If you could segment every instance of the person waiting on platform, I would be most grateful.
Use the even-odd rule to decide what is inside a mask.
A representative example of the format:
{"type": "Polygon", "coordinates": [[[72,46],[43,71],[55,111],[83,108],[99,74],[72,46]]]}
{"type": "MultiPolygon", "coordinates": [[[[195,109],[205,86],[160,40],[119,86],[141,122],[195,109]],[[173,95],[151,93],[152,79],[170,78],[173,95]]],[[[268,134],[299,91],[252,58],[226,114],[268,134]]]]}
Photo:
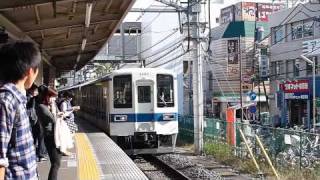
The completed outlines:
{"type": "Polygon", "coordinates": [[[30,124],[26,109],[27,98],[26,95],[26,89],[30,88],[37,77],[39,63],[40,65],[41,57],[39,50],[33,43],[19,41],[3,45],[0,49],[1,66],[0,67],[0,80],[1,84],[0,91],[0,145],[0,180],[7,179],[29,179],[33,180],[38,179],[36,171],[37,167],[35,150],[31,130],[30,124]]]}
{"type": "Polygon", "coordinates": [[[78,131],[78,127],[76,123],[75,122],[74,114],[73,112],[78,110],[81,108],[78,106],[72,106],[71,100],[72,102],[72,97],[71,93],[67,92],[64,92],[62,96],[63,96],[62,100],[59,106],[59,108],[64,114],[64,119],[69,127],[70,130],[72,134],[73,134],[78,131]]]}
{"type": "Polygon", "coordinates": [[[48,177],[48,180],[56,180],[60,166],[62,154],[56,147],[56,145],[54,137],[54,127],[56,122],[56,118],[54,114],[51,110],[52,110],[52,103],[55,102],[51,100],[51,97],[53,97],[57,96],[57,92],[50,88],[44,85],[41,85],[38,89],[39,92],[37,106],[36,104],[36,109],[38,117],[38,119],[43,127],[44,129],[44,139],[45,145],[49,155],[51,166],[48,177]]]}
{"type": "Polygon", "coordinates": [[[27,99],[28,99],[26,107],[27,107],[27,111],[30,122],[30,126],[31,125],[34,142],[36,149],[37,161],[45,161],[47,160],[46,155],[46,149],[44,143],[44,135],[43,128],[38,120],[38,117],[36,111],[36,99],[38,95],[38,86],[34,84],[33,84],[30,89],[27,90],[27,99]]]}

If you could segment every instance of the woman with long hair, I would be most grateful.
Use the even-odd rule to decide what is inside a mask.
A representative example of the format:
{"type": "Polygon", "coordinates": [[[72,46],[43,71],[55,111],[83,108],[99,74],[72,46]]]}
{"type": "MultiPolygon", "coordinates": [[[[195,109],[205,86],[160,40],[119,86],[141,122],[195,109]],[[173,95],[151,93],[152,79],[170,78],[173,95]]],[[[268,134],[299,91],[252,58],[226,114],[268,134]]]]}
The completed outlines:
{"type": "Polygon", "coordinates": [[[57,92],[54,90],[44,85],[43,85],[38,88],[39,93],[37,101],[36,110],[38,117],[39,122],[40,122],[44,129],[44,140],[45,144],[50,160],[51,166],[48,177],[48,180],[57,180],[58,172],[60,165],[62,155],[60,151],[56,148],[56,146],[54,138],[54,127],[56,122],[56,118],[57,114],[53,113],[55,105],[55,97],[57,96],[57,92]]]}

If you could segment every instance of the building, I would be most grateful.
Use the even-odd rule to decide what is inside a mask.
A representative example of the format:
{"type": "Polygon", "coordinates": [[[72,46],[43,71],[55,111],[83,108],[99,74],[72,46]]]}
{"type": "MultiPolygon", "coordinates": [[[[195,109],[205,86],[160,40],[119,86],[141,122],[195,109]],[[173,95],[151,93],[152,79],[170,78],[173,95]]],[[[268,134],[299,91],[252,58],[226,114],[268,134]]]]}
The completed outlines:
{"type": "MultiPolygon", "coordinates": [[[[74,71],[60,72],[58,81],[60,86],[67,86],[89,80],[95,78],[104,74],[111,69],[121,64],[128,63],[141,63],[141,56],[136,54],[141,51],[141,22],[122,22],[119,26],[108,42],[102,47],[97,55],[86,65],[80,70],[75,73],[74,71]]],[[[48,69],[44,67],[44,72],[48,69]]]]}
{"type": "MultiPolygon", "coordinates": [[[[284,126],[303,125],[306,127],[310,127],[310,122],[312,122],[312,108],[314,105],[312,102],[312,65],[300,58],[300,54],[305,54],[316,63],[316,89],[320,88],[320,76],[319,78],[320,69],[318,66],[320,60],[319,56],[320,52],[320,23],[319,19],[320,11],[320,4],[300,4],[294,8],[288,9],[274,14],[270,16],[269,24],[271,31],[270,51],[271,55],[270,67],[271,71],[270,78],[271,85],[270,106],[270,111],[274,119],[274,124],[284,126]]],[[[315,96],[320,98],[320,91],[317,90],[315,96]]],[[[320,109],[317,106],[318,114],[320,109]]]]}
{"type": "MultiPolygon", "coordinates": [[[[207,92],[207,97],[211,97],[213,108],[213,113],[215,117],[224,118],[224,113],[227,107],[239,104],[242,96],[242,103],[247,103],[255,101],[259,112],[263,112],[268,111],[268,105],[266,96],[269,92],[268,83],[268,58],[267,53],[268,35],[270,34],[268,25],[269,15],[284,8],[284,4],[245,2],[241,2],[222,9],[220,13],[220,25],[212,29],[211,36],[212,41],[210,45],[211,55],[208,61],[207,71],[210,77],[208,80],[211,84],[211,91],[207,92]],[[256,37],[256,40],[260,39],[264,40],[255,45],[255,30],[262,32],[258,33],[261,37],[256,37]],[[258,95],[255,100],[250,100],[248,93],[252,91],[258,95]],[[242,79],[240,84],[240,75],[242,79]]],[[[249,119],[255,118],[255,112],[251,112],[249,119]]]]}

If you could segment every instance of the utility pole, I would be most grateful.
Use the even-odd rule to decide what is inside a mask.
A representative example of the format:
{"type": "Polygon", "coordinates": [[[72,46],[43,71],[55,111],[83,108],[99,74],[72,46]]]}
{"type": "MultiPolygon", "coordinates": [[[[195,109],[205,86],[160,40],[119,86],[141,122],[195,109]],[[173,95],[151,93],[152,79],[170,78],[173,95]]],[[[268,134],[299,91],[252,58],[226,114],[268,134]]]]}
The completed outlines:
{"type": "Polygon", "coordinates": [[[200,36],[200,26],[201,0],[188,0],[188,4],[187,8],[183,7],[176,3],[172,1],[162,0],[155,0],[161,2],[169,6],[176,8],[178,11],[185,12],[187,16],[189,21],[182,26],[188,28],[188,41],[191,41],[193,43],[188,43],[188,51],[189,49],[192,56],[192,74],[193,106],[194,128],[194,136],[195,154],[199,155],[203,153],[203,123],[204,119],[203,112],[204,111],[203,104],[204,103],[203,98],[203,88],[202,73],[203,75],[202,66],[203,68],[202,62],[201,45],[202,39],[200,36]]]}
{"type": "Polygon", "coordinates": [[[239,91],[240,97],[240,103],[241,111],[240,109],[241,115],[241,122],[243,122],[243,105],[242,90],[242,65],[241,50],[241,34],[239,37],[238,48],[239,55],[238,53],[239,62],[239,66],[240,80],[240,93],[239,91]]]}
{"type": "Polygon", "coordinates": [[[203,114],[204,109],[203,108],[203,88],[202,73],[203,73],[202,69],[203,65],[202,64],[201,49],[200,26],[200,16],[201,8],[200,4],[199,0],[189,0],[193,3],[199,2],[199,3],[194,5],[188,12],[190,16],[191,24],[191,39],[193,48],[192,49],[193,69],[192,67],[193,75],[193,101],[194,123],[194,138],[195,150],[195,154],[203,154],[203,123],[204,119],[203,114]]]}

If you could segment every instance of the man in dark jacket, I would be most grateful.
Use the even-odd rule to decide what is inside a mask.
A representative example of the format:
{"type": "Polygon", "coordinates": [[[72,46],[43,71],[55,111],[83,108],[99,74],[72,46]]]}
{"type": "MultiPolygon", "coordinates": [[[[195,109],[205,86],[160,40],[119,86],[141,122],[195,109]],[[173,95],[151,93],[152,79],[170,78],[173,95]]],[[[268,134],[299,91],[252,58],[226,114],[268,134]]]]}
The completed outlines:
{"type": "Polygon", "coordinates": [[[47,160],[46,155],[46,149],[44,143],[44,139],[43,128],[38,120],[38,116],[36,112],[36,101],[38,94],[37,86],[34,83],[29,90],[28,88],[27,95],[27,97],[28,101],[26,106],[28,115],[29,116],[30,124],[31,125],[34,142],[36,149],[37,161],[45,161],[47,160]]]}

